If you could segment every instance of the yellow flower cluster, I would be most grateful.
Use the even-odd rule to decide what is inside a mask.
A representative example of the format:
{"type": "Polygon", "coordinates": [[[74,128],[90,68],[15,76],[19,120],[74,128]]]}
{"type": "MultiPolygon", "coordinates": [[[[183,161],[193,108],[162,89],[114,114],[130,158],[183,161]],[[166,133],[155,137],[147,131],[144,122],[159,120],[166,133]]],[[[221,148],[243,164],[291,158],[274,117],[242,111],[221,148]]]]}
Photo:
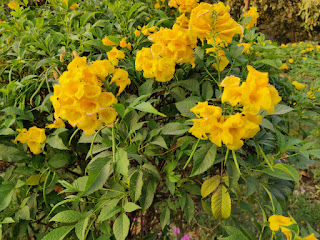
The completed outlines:
{"type": "Polygon", "coordinates": [[[195,46],[195,43],[191,42],[188,36],[188,30],[179,26],[180,25],[175,24],[172,29],[166,28],[162,28],[157,32],[149,36],[149,40],[153,41],[155,43],[149,48],[144,48],[140,50],[137,54],[135,63],[135,67],[137,71],[143,71],[144,78],[151,78],[155,77],[156,81],[163,82],[170,81],[173,77],[175,71],[175,67],[176,63],[190,63],[194,68],[195,64],[195,58],[191,46],[195,46]]]}
{"type": "Polygon", "coordinates": [[[45,130],[45,129],[38,128],[34,126],[34,127],[29,128],[28,130],[24,128],[21,130],[22,129],[17,129],[17,130],[19,133],[16,137],[14,141],[16,144],[19,140],[22,143],[26,143],[30,149],[31,152],[35,154],[40,154],[41,152],[41,143],[44,143],[46,139],[45,130]]]}
{"type": "Polygon", "coordinates": [[[227,77],[221,82],[221,86],[225,88],[221,97],[222,103],[227,102],[234,106],[240,103],[243,107],[242,113],[237,113],[233,115],[223,115],[221,107],[208,105],[208,102],[200,102],[193,108],[189,110],[196,114],[197,119],[193,119],[194,125],[189,131],[193,135],[198,138],[204,140],[208,139],[219,147],[224,143],[229,149],[234,150],[241,148],[244,143],[242,139],[252,138],[260,129],[259,125],[263,116],[257,115],[260,110],[266,110],[270,113],[274,113],[274,106],[278,104],[281,100],[276,89],[271,85],[269,84],[268,73],[263,73],[256,70],[252,67],[248,66],[249,73],[245,82],[240,85],[240,78],[232,76],[227,77]]]}
{"type": "Polygon", "coordinates": [[[124,59],[125,57],[125,55],[123,51],[119,50],[115,47],[113,47],[111,51],[107,52],[108,60],[114,65],[118,65],[119,59],[124,59]]]}
{"type": "MultiPolygon", "coordinates": [[[[54,85],[54,95],[50,97],[52,103],[55,110],[54,115],[56,119],[61,119],[66,120],[74,127],[76,126],[84,131],[86,135],[93,134],[103,123],[110,125],[114,122],[117,116],[116,110],[110,106],[118,101],[117,100],[112,93],[103,91],[102,86],[102,81],[109,75],[116,72],[112,63],[108,60],[98,60],[89,65],[88,66],[86,57],[75,57],[73,61],[68,66],[68,70],[61,75],[59,81],[61,85],[54,85]]],[[[119,79],[115,79],[116,83],[119,79]]]]}
{"type": "Polygon", "coordinates": [[[268,73],[260,72],[256,70],[251,66],[247,66],[249,72],[246,81],[240,85],[240,78],[232,76],[227,77],[222,81],[221,85],[224,89],[221,100],[222,100],[222,103],[229,102],[233,106],[239,103],[243,106],[243,114],[251,114],[255,115],[259,113],[260,110],[267,110],[271,115],[274,111],[274,107],[281,101],[281,97],[279,96],[278,92],[275,87],[269,84],[268,73]]]}
{"type": "Polygon", "coordinates": [[[199,102],[195,107],[190,110],[197,115],[198,119],[191,119],[194,123],[193,127],[188,131],[192,134],[198,138],[204,140],[208,139],[215,144],[221,148],[222,142],[230,149],[234,150],[238,149],[242,147],[244,143],[241,139],[245,139],[250,138],[256,135],[260,130],[259,124],[261,123],[262,117],[259,115],[257,116],[249,114],[243,114],[237,113],[233,115],[226,116],[222,114],[222,109],[217,106],[208,105],[208,102],[199,102]]]}
{"type": "Polygon", "coordinates": [[[225,5],[221,2],[214,4],[210,4],[201,2],[197,7],[193,9],[190,15],[189,28],[189,33],[192,37],[197,38],[201,40],[209,40],[213,38],[212,36],[214,36],[213,42],[217,45],[221,43],[223,44],[227,43],[231,43],[233,37],[237,34],[242,34],[242,28],[235,20],[231,18],[229,13],[230,7],[225,5]]]}
{"type": "Polygon", "coordinates": [[[170,0],[168,4],[171,8],[176,8],[180,11],[178,12],[187,13],[188,13],[192,11],[198,4],[199,0],[170,0]]]}
{"type": "MultiPolygon", "coordinates": [[[[162,28],[149,36],[149,39],[155,43],[149,48],[144,48],[137,53],[135,65],[137,71],[144,71],[144,77],[149,78],[155,77],[156,81],[165,82],[172,79],[175,71],[175,64],[180,63],[190,63],[194,68],[195,64],[195,59],[193,50],[196,46],[198,38],[202,41],[207,40],[208,43],[219,47],[208,48],[206,52],[213,52],[217,55],[218,63],[212,64],[215,68],[221,71],[227,66],[229,62],[220,46],[224,46],[232,41],[235,34],[242,34],[242,29],[240,25],[230,17],[229,10],[231,8],[226,6],[221,2],[214,4],[201,3],[191,10],[190,19],[183,14],[178,17],[176,22],[171,29],[167,28],[162,28]]],[[[150,33],[150,28],[142,28],[142,33],[146,35],[150,33]]],[[[184,3],[191,3],[187,1],[176,1],[177,5],[184,3]]]]}
{"type": "Polygon", "coordinates": [[[249,16],[252,18],[250,20],[244,27],[249,30],[257,25],[257,19],[259,18],[259,14],[256,7],[250,7],[250,10],[242,15],[246,18],[249,16]]]}

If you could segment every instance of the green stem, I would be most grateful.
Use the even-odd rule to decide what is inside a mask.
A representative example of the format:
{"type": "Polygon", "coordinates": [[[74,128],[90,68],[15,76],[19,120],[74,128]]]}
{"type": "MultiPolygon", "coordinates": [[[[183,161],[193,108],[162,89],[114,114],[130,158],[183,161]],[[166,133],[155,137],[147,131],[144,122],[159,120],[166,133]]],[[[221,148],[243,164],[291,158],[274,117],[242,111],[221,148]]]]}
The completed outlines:
{"type": "Polygon", "coordinates": [[[200,141],[200,139],[198,139],[192,151],[192,152],[183,168],[184,169],[185,169],[191,160],[195,152],[200,141]]]}
{"type": "Polygon", "coordinates": [[[235,164],[238,171],[241,176],[241,174],[239,166],[236,155],[234,150],[232,150],[232,153],[235,164]]]}

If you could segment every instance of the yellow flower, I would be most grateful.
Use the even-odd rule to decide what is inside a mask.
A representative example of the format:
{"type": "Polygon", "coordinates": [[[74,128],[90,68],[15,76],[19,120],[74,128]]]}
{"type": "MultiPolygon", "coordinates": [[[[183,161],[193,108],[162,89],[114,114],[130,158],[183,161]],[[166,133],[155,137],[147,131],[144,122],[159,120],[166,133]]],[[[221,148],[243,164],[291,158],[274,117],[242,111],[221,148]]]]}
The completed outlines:
{"type": "Polygon", "coordinates": [[[61,120],[63,119],[57,118],[54,122],[53,124],[50,124],[45,127],[48,128],[56,128],[65,127],[65,123],[61,120]]]}
{"type": "Polygon", "coordinates": [[[165,82],[169,81],[173,78],[175,71],[175,63],[171,60],[165,58],[161,58],[154,62],[152,69],[156,80],[156,81],[161,82],[165,82]]]}
{"type": "Polygon", "coordinates": [[[225,53],[222,49],[218,50],[219,65],[216,64],[218,63],[213,63],[213,65],[212,65],[215,69],[219,71],[223,71],[225,68],[229,63],[229,61],[225,55],[225,53]]]}
{"type": "Polygon", "coordinates": [[[110,84],[114,82],[115,82],[118,87],[119,87],[119,91],[117,95],[119,95],[124,91],[125,87],[131,84],[131,82],[129,78],[128,77],[128,72],[126,70],[118,68],[119,69],[116,69],[110,82],[110,84]]]}
{"type": "Polygon", "coordinates": [[[18,8],[19,6],[19,4],[14,1],[9,1],[8,6],[9,8],[14,10],[18,8]]]}
{"type": "Polygon", "coordinates": [[[141,33],[140,32],[140,31],[136,29],[134,33],[136,37],[139,37],[141,33]]]}
{"type": "Polygon", "coordinates": [[[180,12],[186,13],[187,12],[191,12],[193,8],[195,8],[197,5],[199,0],[170,0],[168,4],[171,7],[178,8],[180,12]]]}
{"type": "Polygon", "coordinates": [[[183,28],[188,28],[189,20],[185,15],[185,13],[181,14],[178,18],[177,16],[176,23],[182,27],[183,28]]]}
{"type": "Polygon", "coordinates": [[[83,130],[85,135],[89,135],[93,134],[95,130],[101,127],[101,122],[97,119],[96,114],[92,115],[83,115],[78,124],[77,125],[79,128],[83,130]]]}
{"type": "Polygon", "coordinates": [[[289,64],[290,62],[292,64],[294,61],[291,57],[289,60],[289,64]]]}
{"type": "Polygon", "coordinates": [[[105,46],[117,46],[117,44],[113,42],[112,42],[107,36],[103,38],[102,41],[105,46]]]}
{"type": "Polygon", "coordinates": [[[157,2],[154,6],[155,9],[160,9],[160,4],[158,3],[157,2]]]}
{"type": "Polygon", "coordinates": [[[18,140],[19,141],[22,143],[26,143],[30,149],[30,151],[34,154],[40,154],[41,152],[41,143],[44,143],[46,139],[45,130],[45,129],[38,128],[34,126],[28,129],[27,131],[25,128],[21,130],[22,129],[17,129],[18,132],[20,132],[15,139],[14,141],[16,144],[18,140]]]}
{"type": "Polygon", "coordinates": [[[118,59],[124,59],[125,56],[123,51],[119,50],[115,47],[113,47],[113,49],[111,51],[107,52],[107,55],[109,60],[113,65],[117,65],[118,63],[118,59]]]}
{"type": "Polygon", "coordinates": [[[313,233],[301,239],[304,240],[317,240],[317,238],[315,238],[314,233],[313,233]]]}
{"type": "Polygon", "coordinates": [[[220,118],[222,115],[222,109],[219,107],[211,105],[210,104],[209,106],[207,101],[203,102],[200,102],[194,107],[189,110],[194,113],[197,117],[201,117],[206,118],[210,116],[217,118],[220,118]]]}
{"type": "Polygon", "coordinates": [[[281,70],[283,70],[288,69],[288,65],[285,63],[283,63],[281,67],[278,68],[281,70]]]}
{"type": "Polygon", "coordinates": [[[249,43],[241,43],[236,46],[243,46],[244,48],[242,51],[242,53],[250,54],[250,52],[251,44],[249,43]]]}
{"type": "Polygon", "coordinates": [[[100,107],[104,108],[107,107],[111,106],[112,104],[117,103],[117,100],[111,92],[102,92],[99,97],[99,103],[100,107]]]}
{"type": "Polygon", "coordinates": [[[293,81],[292,84],[293,85],[295,86],[297,90],[299,90],[305,88],[305,85],[296,81],[293,81]]]}
{"type": "Polygon", "coordinates": [[[270,224],[270,229],[273,231],[278,231],[279,229],[286,235],[287,239],[290,239],[290,235],[291,231],[289,229],[285,228],[285,226],[289,226],[294,223],[292,221],[290,218],[279,215],[271,215],[268,220],[270,224]]]}
{"type": "Polygon", "coordinates": [[[120,47],[123,48],[127,47],[126,38],[122,38],[124,39],[121,39],[120,43],[120,47]]]}
{"type": "Polygon", "coordinates": [[[242,93],[242,87],[238,86],[240,85],[240,78],[232,76],[228,76],[221,82],[220,86],[224,87],[224,90],[221,99],[222,103],[227,102],[229,102],[233,107],[241,101],[242,93]]]}
{"type": "Polygon", "coordinates": [[[295,47],[297,46],[297,43],[293,43],[292,46],[295,47]]]}
{"type": "Polygon", "coordinates": [[[117,115],[117,111],[116,113],[115,109],[109,107],[104,109],[103,109],[98,112],[100,120],[101,121],[107,124],[108,125],[112,124],[116,119],[117,115]]]}
{"type": "Polygon", "coordinates": [[[90,66],[89,64],[89,69],[90,73],[98,76],[102,79],[104,80],[108,75],[113,73],[114,71],[114,67],[110,61],[108,60],[95,60],[90,66]]]}
{"type": "Polygon", "coordinates": [[[244,13],[243,17],[250,16],[251,16],[251,20],[245,25],[245,28],[249,30],[253,27],[255,27],[257,24],[257,20],[259,16],[259,12],[258,14],[257,9],[256,7],[250,7],[250,10],[246,13],[244,13]]]}

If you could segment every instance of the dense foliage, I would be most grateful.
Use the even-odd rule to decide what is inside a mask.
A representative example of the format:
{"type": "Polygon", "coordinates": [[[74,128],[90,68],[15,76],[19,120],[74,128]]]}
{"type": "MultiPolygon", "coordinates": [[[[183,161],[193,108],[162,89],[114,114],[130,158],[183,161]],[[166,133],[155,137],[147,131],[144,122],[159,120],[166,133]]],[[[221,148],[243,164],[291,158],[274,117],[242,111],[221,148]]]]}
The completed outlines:
{"type": "Polygon", "coordinates": [[[230,7],[221,2],[212,4],[192,0],[148,1],[56,1],[46,2],[13,1],[2,3],[0,31],[0,163],[3,171],[0,178],[0,228],[3,239],[177,239],[199,238],[204,239],[315,239],[319,237],[317,221],[302,224],[291,217],[287,202],[295,188],[299,188],[299,172],[317,164],[320,157],[319,126],[320,102],[319,62],[320,58],[320,46],[313,43],[282,45],[266,40],[262,33],[256,33],[259,14],[254,6],[238,20],[229,16],[230,7]]]}

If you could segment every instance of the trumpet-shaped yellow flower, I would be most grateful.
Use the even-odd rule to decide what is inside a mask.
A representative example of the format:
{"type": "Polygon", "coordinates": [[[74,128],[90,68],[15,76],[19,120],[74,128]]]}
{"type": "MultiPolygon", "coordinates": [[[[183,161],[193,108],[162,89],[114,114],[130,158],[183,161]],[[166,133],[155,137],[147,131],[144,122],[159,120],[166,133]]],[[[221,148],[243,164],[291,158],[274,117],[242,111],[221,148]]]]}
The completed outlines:
{"type": "Polygon", "coordinates": [[[40,154],[41,152],[41,143],[44,143],[46,139],[45,130],[45,129],[38,128],[34,126],[30,128],[28,129],[30,130],[24,129],[17,129],[18,132],[20,132],[15,139],[14,141],[16,144],[18,140],[19,141],[22,143],[26,143],[30,149],[30,151],[34,154],[40,154]]]}
{"type": "Polygon", "coordinates": [[[253,27],[255,27],[257,24],[257,20],[259,17],[259,13],[257,12],[257,8],[255,7],[250,7],[250,10],[243,15],[244,17],[249,16],[251,17],[250,21],[245,25],[245,28],[249,30],[253,27]]]}
{"type": "Polygon", "coordinates": [[[140,31],[136,29],[134,32],[134,35],[137,37],[139,37],[141,33],[140,31]]]}
{"type": "Polygon", "coordinates": [[[271,215],[268,220],[270,224],[270,229],[273,231],[278,231],[279,229],[286,235],[287,239],[290,239],[290,235],[291,231],[288,229],[284,227],[289,226],[294,223],[292,221],[289,217],[285,217],[280,215],[271,215]]]}
{"type": "Polygon", "coordinates": [[[116,69],[111,80],[110,84],[114,82],[115,82],[118,87],[119,87],[119,91],[117,95],[119,95],[123,92],[126,87],[127,86],[131,84],[131,80],[128,77],[128,72],[123,69],[116,69]]]}
{"type": "Polygon", "coordinates": [[[124,59],[125,57],[125,56],[123,51],[119,50],[115,47],[113,47],[113,49],[111,51],[107,52],[107,55],[110,62],[114,65],[118,65],[119,59],[124,59]]]}
{"type": "Polygon", "coordinates": [[[113,42],[106,36],[106,38],[105,36],[102,40],[102,43],[106,46],[117,46],[117,44],[113,42]]]}
{"type": "Polygon", "coordinates": [[[62,119],[58,118],[53,122],[55,123],[51,124],[50,124],[45,127],[47,128],[56,128],[65,127],[65,124],[62,119]]]}

